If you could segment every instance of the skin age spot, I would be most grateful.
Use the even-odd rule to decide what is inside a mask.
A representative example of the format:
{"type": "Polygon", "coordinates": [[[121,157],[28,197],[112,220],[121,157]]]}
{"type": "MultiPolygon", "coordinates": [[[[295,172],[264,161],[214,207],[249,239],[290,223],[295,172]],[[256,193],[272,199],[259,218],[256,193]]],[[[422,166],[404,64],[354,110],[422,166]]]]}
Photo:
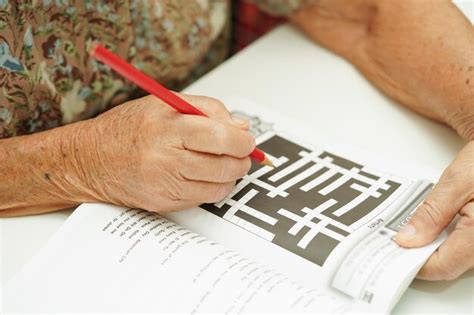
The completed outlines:
{"type": "Polygon", "coordinates": [[[466,85],[469,85],[470,81],[470,79],[467,79],[466,81],[466,85]]]}
{"type": "Polygon", "coordinates": [[[48,173],[44,173],[44,175],[45,179],[49,181],[50,179],[51,181],[51,177],[48,173]]]}
{"type": "Polygon", "coordinates": [[[474,70],[474,66],[470,66],[468,69],[468,72],[470,72],[474,70]]]}

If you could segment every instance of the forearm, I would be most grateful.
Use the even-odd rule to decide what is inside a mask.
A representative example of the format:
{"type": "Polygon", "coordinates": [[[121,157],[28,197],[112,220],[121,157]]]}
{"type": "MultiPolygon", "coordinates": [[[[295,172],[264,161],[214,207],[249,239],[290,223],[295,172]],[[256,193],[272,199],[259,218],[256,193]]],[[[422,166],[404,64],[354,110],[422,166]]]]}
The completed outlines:
{"type": "Polygon", "coordinates": [[[0,216],[4,217],[9,216],[23,215],[47,212],[76,206],[82,202],[95,201],[84,180],[88,176],[84,173],[83,162],[89,158],[84,156],[85,152],[82,141],[88,138],[86,134],[89,122],[78,123],[31,135],[11,138],[0,140],[0,201],[0,216]]]}
{"type": "Polygon", "coordinates": [[[474,27],[450,1],[413,0],[395,1],[356,0],[352,1],[330,0],[321,0],[313,6],[299,12],[291,19],[313,39],[349,60],[372,82],[386,94],[419,113],[454,127],[466,139],[474,139],[474,27]]]}

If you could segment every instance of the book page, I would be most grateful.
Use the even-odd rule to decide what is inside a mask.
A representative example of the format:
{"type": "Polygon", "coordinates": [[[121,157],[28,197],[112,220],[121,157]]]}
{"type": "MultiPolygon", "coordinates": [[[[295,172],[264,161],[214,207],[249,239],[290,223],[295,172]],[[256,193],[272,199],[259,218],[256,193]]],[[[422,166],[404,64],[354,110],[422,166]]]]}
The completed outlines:
{"type": "Polygon", "coordinates": [[[155,214],[140,210],[97,204],[85,204],[78,208],[47,245],[3,290],[4,312],[166,312],[199,313],[208,312],[229,313],[258,312],[308,312],[341,313],[353,309],[347,302],[325,294],[319,290],[305,287],[267,266],[260,264],[155,214]]]}
{"type": "Polygon", "coordinates": [[[238,115],[249,120],[259,148],[266,152],[276,168],[254,164],[248,175],[241,179],[227,198],[215,204],[201,206],[202,210],[169,214],[170,218],[198,232],[259,260],[289,272],[292,276],[309,285],[316,285],[335,294],[333,287],[354,299],[363,301],[378,311],[390,310],[413,279],[419,269],[443,238],[424,248],[408,250],[399,247],[393,240],[397,230],[392,227],[406,221],[431,189],[436,178],[431,171],[405,164],[398,165],[385,158],[368,154],[354,148],[337,147],[329,137],[323,136],[264,107],[244,100],[225,102],[238,115]]]}

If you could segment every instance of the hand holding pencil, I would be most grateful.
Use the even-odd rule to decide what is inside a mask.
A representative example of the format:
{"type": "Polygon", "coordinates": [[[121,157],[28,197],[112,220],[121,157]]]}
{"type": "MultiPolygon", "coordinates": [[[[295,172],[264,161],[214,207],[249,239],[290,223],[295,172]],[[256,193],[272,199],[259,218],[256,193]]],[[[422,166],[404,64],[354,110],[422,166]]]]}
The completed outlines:
{"type": "MultiPolygon", "coordinates": [[[[246,124],[234,122],[226,109],[219,101],[208,97],[177,94],[182,98],[196,105],[198,109],[209,114],[209,118],[192,115],[182,115],[154,96],[148,96],[133,100],[115,107],[93,119],[82,122],[77,127],[76,134],[80,134],[79,148],[80,152],[93,152],[88,159],[79,158],[78,165],[70,165],[68,169],[80,169],[79,175],[86,173],[86,177],[74,184],[80,186],[82,191],[89,191],[91,196],[83,198],[92,202],[103,202],[157,212],[164,212],[195,207],[203,203],[213,203],[221,200],[231,192],[237,180],[247,174],[251,166],[251,159],[247,156],[255,149],[255,141],[252,135],[246,131],[246,124]]],[[[75,152],[67,153],[72,156],[75,152]]]]}
{"type": "MultiPolygon", "coordinates": [[[[205,116],[207,115],[186,101],[170,91],[163,86],[122,59],[118,56],[114,54],[101,45],[97,44],[93,44],[90,50],[91,56],[111,67],[115,71],[144,90],[157,97],[179,112],[183,114],[205,116]]],[[[265,154],[256,147],[249,156],[258,163],[268,166],[274,167],[271,161],[267,158],[265,154]]]]}
{"type": "Polygon", "coordinates": [[[107,111],[96,118],[71,125],[77,139],[74,150],[64,154],[77,157],[73,165],[66,166],[72,175],[68,178],[75,180],[68,184],[80,192],[82,201],[95,202],[103,202],[158,212],[190,208],[203,203],[212,203],[222,200],[235,187],[235,182],[249,171],[251,164],[250,154],[255,151],[255,139],[248,131],[248,123],[234,120],[220,101],[207,97],[171,93],[188,104],[193,104],[196,110],[209,116],[182,114],[166,103],[153,95],[130,101],[107,111]],[[86,152],[94,152],[84,158],[86,152]]]}

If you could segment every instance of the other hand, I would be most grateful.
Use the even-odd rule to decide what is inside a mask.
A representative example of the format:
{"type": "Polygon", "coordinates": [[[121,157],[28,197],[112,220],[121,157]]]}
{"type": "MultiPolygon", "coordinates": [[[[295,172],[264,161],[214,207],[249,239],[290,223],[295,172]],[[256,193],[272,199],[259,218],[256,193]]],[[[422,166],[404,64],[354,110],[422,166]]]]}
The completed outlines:
{"type": "Polygon", "coordinates": [[[453,230],[446,240],[430,258],[418,274],[418,278],[428,280],[448,280],[455,279],[468,270],[474,268],[474,142],[470,142],[460,153],[455,160],[444,173],[432,192],[418,209],[408,225],[403,228],[397,235],[396,240],[402,247],[416,247],[425,245],[433,241],[451,222],[458,214],[460,217],[453,230]]]}

